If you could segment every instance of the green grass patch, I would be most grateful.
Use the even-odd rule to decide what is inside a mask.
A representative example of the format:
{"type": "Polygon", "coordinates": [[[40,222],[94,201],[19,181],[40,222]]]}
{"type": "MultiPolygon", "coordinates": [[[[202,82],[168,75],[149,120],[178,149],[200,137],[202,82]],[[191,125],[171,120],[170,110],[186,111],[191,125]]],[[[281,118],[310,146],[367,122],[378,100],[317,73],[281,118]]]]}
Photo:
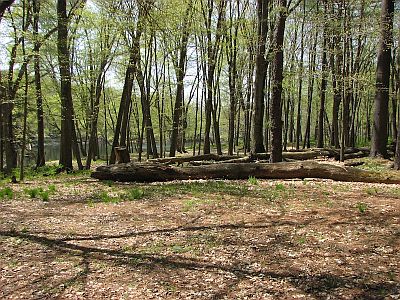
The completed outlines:
{"type": "Polygon", "coordinates": [[[7,199],[12,199],[14,194],[12,189],[10,187],[6,187],[1,189],[0,190],[0,199],[9,198],[7,199]]]}
{"type": "Polygon", "coordinates": [[[117,204],[120,202],[120,198],[118,197],[109,195],[106,191],[104,191],[94,194],[93,198],[104,203],[108,203],[117,204]]]}
{"type": "Polygon", "coordinates": [[[126,196],[127,196],[127,200],[138,200],[143,198],[144,196],[144,191],[142,189],[138,188],[132,188],[128,190],[126,196]]]}
{"type": "Polygon", "coordinates": [[[369,195],[372,196],[377,195],[379,191],[376,187],[368,187],[370,188],[366,188],[365,192],[369,195]]]}
{"type": "Polygon", "coordinates": [[[187,212],[188,211],[192,210],[195,206],[196,205],[196,201],[192,199],[184,201],[183,206],[183,210],[187,212]]]}
{"type": "Polygon", "coordinates": [[[49,201],[50,195],[54,193],[56,189],[55,186],[56,185],[50,185],[48,188],[48,190],[44,190],[42,187],[38,187],[29,189],[25,189],[24,191],[29,197],[33,199],[36,198],[41,198],[42,201],[47,202],[49,201]]]}
{"type": "Polygon", "coordinates": [[[248,179],[248,183],[252,185],[258,185],[258,181],[256,177],[250,176],[248,179]]]}
{"type": "Polygon", "coordinates": [[[192,250],[192,247],[179,244],[175,244],[170,247],[172,248],[170,248],[173,253],[177,254],[184,253],[188,252],[192,250]]]}
{"type": "Polygon", "coordinates": [[[199,182],[193,182],[171,183],[147,186],[145,189],[146,195],[153,196],[165,196],[170,197],[180,195],[189,195],[200,198],[205,196],[203,194],[218,194],[238,197],[242,197],[248,195],[250,191],[246,185],[241,185],[227,181],[219,180],[209,180],[211,181],[199,182]]]}
{"type": "Polygon", "coordinates": [[[39,196],[43,191],[43,189],[41,188],[32,188],[30,189],[25,189],[24,192],[28,195],[29,195],[30,198],[38,198],[39,196]]]}
{"type": "Polygon", "coordinates": [[[370,158],[366,157],[368,158],[364,158],[361,160],[365,163],[357,168],[369,171],[380,172],[389,171],[387,163],[388,161],[383,159],[375,158],[370,158]]]}
{"type": "Polygon", "coordinates": [[[286,200],[293,196],[294,194],[294,188],[292,187],[288,187],[283,184],[276,184],[275,186],[268,188],[262,190],[262,198],[268,202],[272,202],[280,200],[286,200]]]}

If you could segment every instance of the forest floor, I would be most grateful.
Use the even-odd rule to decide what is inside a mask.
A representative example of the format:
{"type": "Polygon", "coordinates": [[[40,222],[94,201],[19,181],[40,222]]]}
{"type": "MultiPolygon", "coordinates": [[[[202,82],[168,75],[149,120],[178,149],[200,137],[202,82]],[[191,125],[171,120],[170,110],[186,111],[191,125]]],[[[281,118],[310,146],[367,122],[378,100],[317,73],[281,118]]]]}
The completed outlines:
{"type": "Polygon", "coordinates": [[[279,181],[250,179],[246,181],[211,180],[145,184],[101,182],[89,178],[87,173],[28,179],[24,184],[1,183],[0,191],[0,299],[298,299],[400,299],[400,187],[395,185],[344,183],[325,180],[297,180],[279,181]]]}

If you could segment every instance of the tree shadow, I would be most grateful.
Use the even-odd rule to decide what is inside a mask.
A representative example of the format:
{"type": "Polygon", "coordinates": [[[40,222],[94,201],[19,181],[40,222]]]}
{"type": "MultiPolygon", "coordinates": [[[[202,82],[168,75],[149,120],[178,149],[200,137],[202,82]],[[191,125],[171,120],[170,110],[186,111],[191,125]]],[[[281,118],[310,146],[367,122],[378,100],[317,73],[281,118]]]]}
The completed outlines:
{"type": "MultiPolygon", "coordinates": [[[[368,278],[357,276],[350,276],[334,274],[328,270],[322,274],[315,275],[305,274],[300,270],[294,268],[286,269],[272,270],[265,267],[258,271],[253,270],[240,264],[214,262],[200,258],[192,258],[174,254],[168,255],[159,255],[143,253],[132,253],[118,249],[109,249],[79,245],[69,242],[73,240],[77,241],[88,240],[89,236],[82,239],[54,239],[29,233],[13,231],[0,231],[0,236],[17,238],[44,246],[54,251],[82,258],[79,264],[81,271],[63,282],[58,282],[46,288],[43,292],[49,294],[54,292],[61,293],[74,284],[81,282],[85,287],[90,271],[90,260],[100,260],[135,270],[142,267],[148,270],[152,269],[159,272],[160,268],[170,270],[185,270],[201,272],[212,272],[233,274],[236,278],[229,281],[212,295],[212,299],[221,299],[236,289],[240,282],[252,277],[268,278],[269,280],[289,282],[292,286],[315,298],[320,299],[326,298],[326,293],[335,294],[336,290],[342,288],[355,288],[360,291],[358,299],[384,299],[386,295],[400,293],[400,283],[392,281],[377,283],[370,283],[368,278]]],[[[223,225],[195,226],[184,228],[163,229],[143,232],[132,232],[130,236],[144,235],[167,232],[174,230],[199,231],[214,229],[267,228],[272,225],[221,224],[223,225]]],[[[112,236],[97,236],[90,238],[96,240],[104,238],[119,238],[129,236],[128,234],[112,236]]],[[[279,241],[273,248],[278,249],[279,241]]],[[[45,280],[45,277],[37,280],[45,280]]]]}

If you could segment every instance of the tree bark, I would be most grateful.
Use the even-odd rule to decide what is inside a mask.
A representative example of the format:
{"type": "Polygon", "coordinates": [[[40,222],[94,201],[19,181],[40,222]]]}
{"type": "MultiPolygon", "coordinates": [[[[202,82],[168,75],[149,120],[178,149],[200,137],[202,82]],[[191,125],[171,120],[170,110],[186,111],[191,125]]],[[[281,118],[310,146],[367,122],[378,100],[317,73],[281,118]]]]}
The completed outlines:
{"type": "Polygon", "coordinates": [[[71,80],[70,63],[70,55],[68,47],[68,20],[66,6],[66,0],[58,0],[57,3],[58,27],[58,37],[57,41],[58,57],[61,81],[61,90],[60,94],[61,100],[61,130],[60,153],[60,157],[59,164],[66,170],[72,170],[72,145],[73,147],[72,133],[73,119],[71,106],[72,102],[71,80]]]}
{"type": "MultiPolygon", "coordinates": [[[[207,31],[207,83],[206,87],[207,91],[207,95],[205,103],[205,121],[204,144],[203,150],[204,154],[209,154],[211,151],[211,146],[210,135],[212,119],[212,114],[214,109],[213,104],[215,95],[214,94],[214,80],[216,65],[217,60],[221,42],[222,34],[221,30],[224,23],[225,15],[226,0],[222,0],[219,4],[218,11],[218,16],[216,28],[215,40],[212,42],[211,23],[212,21],[213,1],[209,1],[209,6],[207,12],[205,12],[205,20],[207,31]]],[[[213,134],[216,134],[215,129],[213,134]]],[[[216,125],[215,120],[214,121],[214,125],[216,125]]]]}
{"type": "Polygon", "coordinates": [[[41,84],[40,61],[40,44],[38,36],[39,32],[39,25],[40,3],[38,0],[33,0],[33,25],[34,47],[34,65],[35,81],[36,97],[37,119],[37,149],[36,168],[40,167],[45,165],[45,160],[44,137],[44,122],[43,101],[41,84]]]}
{"type": "Polygon", "coordinates": [[[274,47],[275,51],[274,55],[272,79],[272,89],[270,110],[271,126],[271,143],[272,145],[270,161],[274,163],[282,161],[282,110],[281,106],[282,98],[283,67],[283,47],[285,26],[287,15],[287,0],[279,0],[279,13],[274,36],[274,47]]]}
{"type": "Polygon", "coordinates": [[[380,173],[366,171],[351,167],[345,167],[313,162],[295,162],[293,163],[240,163],[236,164],[224,163],[203,166],[189,167],[176,167],[157,164],[135,163],[122,164],[98,167],[91,175],[94,178],[102,180],[110,180],[128,182],[148,182],[197,179],[225,179],[236,180],[240,179],[244,180],[252,176],[261,179],[274,179],[315,178],[330,179],[339,181],[356,182],[383,183],[400,184],[400,176],[386,176],[380,173]]]}
{"type": "Polygon", "coordinates": [[[178,140],[179,126],[181,122],[182,114],[182,109],[184,97],[184,79],[186,71],[185,69],[187,56],[187,48],[189,36],[189,28],[188,28],[191,17],[192,1],[189,1],[188,6],[186,10],[185,16],[183,24],[183,29],[179,52],[179,60],[178,64],[175,69],[176,69],[177,84],[175,101],[173,113],[173,126],[171,135],[170,144],[170,151],[169,156],[174,157],[176,153],[177,144],[178,140]]]}
{"type": "Polygon", "coordinates": [[[390,65],[391,61],[391,48],[393,37],[393,24],[394,4],[394,0],[382,0],[381,9],[381,30],[380,43],[378,53],[376,80],[376,91],[374,105],[375,109],[374,113],[373,132],[371,144],[371,151],[370,156],[374,157],[378,156],[387,157],[388,124],[389,108],[388,110],[389,96],[389,91],[390,73],[391,69],[390,65]]]}
{"type": "Polygon", "coordinates": [[[251,149],[253,153],[261,153],[265,152],[263,132],[264,118],[265,97],[264,93],[267,64],[265,56],[266,48],[266,43],[268,28],[268,17],[269,1],[259,0],[257,2],[258,30],[258,34],[255,70],[254,95],[253,120],[252,124],[251,149]]]}
{"type": "Polygon", "coordinates": [[[132,93],[132,89],[134,77],[134,73],[135,55],[131,50],[128,65],[125,74],[125,78],[123,90],[120,102],[117,119],[114,132],[114,136],[111,150],[110,159],[110,164],[114,164],[116,159],[114,149],[118,146],[122,123],[123,115],[128,108],[130,100],[130,94],[132,93]]]}
{"type": "MultiPolygon", "coordinates": [[[[322,59],[322,77],[321,81],[320,100],[320,107],[318,119],[318,136],[317,147],[321,149],[324,145],[324,126],[325,104],[326,97],[327,81],[327,72],[328,70],[327,53],[328,34],[327,29],[327,21],[325,21],[323,31],[323,36],[322,59]]],[[[327,8],[327,0],[323,0],[324,10],[324,15],[326,19],[328,17],[327,8]]]]}

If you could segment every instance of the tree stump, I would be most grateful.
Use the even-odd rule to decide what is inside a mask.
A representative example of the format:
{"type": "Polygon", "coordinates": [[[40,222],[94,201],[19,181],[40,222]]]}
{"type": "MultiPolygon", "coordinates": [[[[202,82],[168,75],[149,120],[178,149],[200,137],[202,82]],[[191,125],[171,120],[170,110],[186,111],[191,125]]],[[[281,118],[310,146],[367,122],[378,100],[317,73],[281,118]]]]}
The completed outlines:
{"type": "Polygon", "coordinates": [[[116,159],[116,163],[118,164],[125,163],[129,163],[130,161],[130,155],[128,149],[125,147],[115,147],[114,152],[115,150],[116,159]]]}

